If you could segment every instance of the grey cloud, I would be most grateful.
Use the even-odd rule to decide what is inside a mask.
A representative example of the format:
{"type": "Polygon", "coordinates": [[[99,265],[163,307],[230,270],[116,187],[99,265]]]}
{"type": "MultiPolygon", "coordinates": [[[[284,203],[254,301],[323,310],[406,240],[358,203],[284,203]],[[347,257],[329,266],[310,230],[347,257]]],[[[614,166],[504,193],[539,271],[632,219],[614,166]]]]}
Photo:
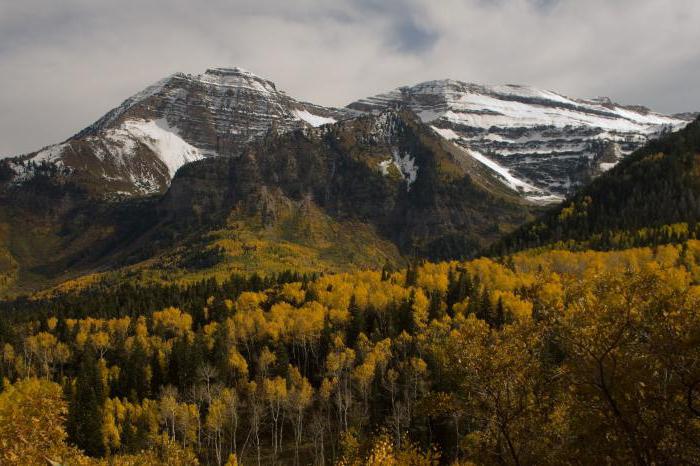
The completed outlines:
{"type": "Polygon", "coordinates": [[[436,31],[423,27],[412,19],[402,22],[396,25],[394,35],[391,41],[395,44],[398,51],[406,53],[423,53],[431,49],[435,44],[438,39],[439,35],[436,31]]]}
{"type": "Polygon", "coordinates": [[[479,82],[531,84],[578,97],[605,95],[625,103],[643,104],[667,113],[700,109],[700,90],[696,84],[700,69],[700,2],[693,0],[457,0],[210,0],[205,3],[192,0],[123,0],[116,2],[88,0],[0,0],[0,154],[7,155],[29,151],[68,137],[141,88],[175,71],[198,73],[211,66],[241,66],[270,79],[295,97],[328,105],[342,105],[360,97],[428,79],[450,78],[479,82]]]}

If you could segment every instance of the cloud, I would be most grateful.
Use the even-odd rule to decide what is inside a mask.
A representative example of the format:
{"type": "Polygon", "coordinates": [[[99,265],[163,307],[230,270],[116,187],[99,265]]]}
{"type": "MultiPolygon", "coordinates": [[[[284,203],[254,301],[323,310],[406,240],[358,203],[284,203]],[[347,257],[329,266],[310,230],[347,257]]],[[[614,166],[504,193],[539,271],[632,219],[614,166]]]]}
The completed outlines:
{"type": "Polygon", "coordinates": [[[241,66],[272,80],[294,97],[328,105],[343,105],[360,97],[429,79],[452,78],[476,82],[529,84],[580,97],[606,95],[624,103],[644,104],[663,112],[700,110],[700,90],[696,84],[700,69],[700,3],[695,0],[485,0],[276,0],[210,0],[205,3],[185,0],[123,0],[116,2],[89,0],[0,1],[0,154],[17,154],[65,139],[143,87],[175,71],[198,73],[211,66],[241,66]]]}

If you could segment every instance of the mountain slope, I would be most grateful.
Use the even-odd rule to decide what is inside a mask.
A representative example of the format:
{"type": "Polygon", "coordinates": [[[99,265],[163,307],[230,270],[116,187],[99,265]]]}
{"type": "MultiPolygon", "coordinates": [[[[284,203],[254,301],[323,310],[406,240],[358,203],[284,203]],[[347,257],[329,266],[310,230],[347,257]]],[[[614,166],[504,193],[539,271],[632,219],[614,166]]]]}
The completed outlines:
{"type": "Polygon", "coordinates": [[[280,134],[273,132],[246,147],[239,157],[210,157],[186,165],[178,171],[164,196],[140,200],[98,203],[85,201],[85,192],[69,182],[57,184],[58,176],[39,176],[11,191],[13,197],[4,201],[9,238],[20,238],[26,225],[34,221],[42,227],[27,234],[25,241],[44,244],[41,249],[18,248],[15,242],[7,243],[9,280],[5,291],[22,290],[34,284],[45,285],[86,274],[118,270],[121,275],[159,280],[186,280],[190,277],[221,276],[232,273],[279,272],[287,268],[303,271],[332,271],[382,267],[386,263],[399,265],[408,254],[431,258],[468,257],[531,218],[537,208],[520,197],[519,193],[504,186],[485,166],[460,147],[442,138],[409,111],[390,111],[314,128],[310,127],[280,134]]]}
{"type": "Polygon", "coordinates": [[[659,243],[696,237],[698,233],[697,223],[700,218],[700,118],[681,130],[649,143],[587,186],[562,205],[552,210],[540,219],[524,226],[500,242],[495,251],[500,253],[552,244],[567,245],[577,247],[615,248],[659,243]]]}
{"type": "Polygon", "coordinates": [[[347,107],[359,111],[380,111],[388,107],[405,106],[417,113],[423,122],[432,126],[445,138],[457,142],[503,175],[504,182],[521,190],[530,198],[545,203],[559,200],[573,189],[608,169],[632,151],[665,132],[681,128],[688,122],[688,116],[670,117],[654,113],[643,107],[627,107],[612,103],[609,99],[583,100],[569,98],[555,93],[524,86],[486,86],[451,80],[427,81],[411,87],[402,87],[390,92],[354,102],[347,107]]]}
{"type": "Polygon", "coordinates": [[[213,68],[200,75],[174,74],[131,97],[93,124],[66,141],[25,156],[1,161],[13,174],[12,183],[20,184],[46,169],[57,171],[72,178],[94,197],[146,195],[164,192],[178,168],[189,162],[216,155],[237,155],[244,145],[272,130],[282,132],[306,126],[318,126],[354,114],[348,110],[329,109],[297,101],[276,88],[275,84],[239,68],[213,68]]]}
{"type": "Polygon", "coordinates": [[[416,253],[428,257],[458,257],[473,254],[480,246],[490,243],[525,220],[532,206],[522,200],[516,191],[505,188],[491,173],[459,147],[444,140],[409,112],[403,111],[362,117],[332,125],[270,137],[248,147],[241,157],[208,159],[187,166],[179,172],[163,201],[163,207],[174,218],[186,221],[206,216],[213,221],[233,210],[258,213],[274,222],[277,206],[285,202],[315,205],[335,219],[359,221],[370,224],[384,237],[392,241],[406,254],[416,253]]]}

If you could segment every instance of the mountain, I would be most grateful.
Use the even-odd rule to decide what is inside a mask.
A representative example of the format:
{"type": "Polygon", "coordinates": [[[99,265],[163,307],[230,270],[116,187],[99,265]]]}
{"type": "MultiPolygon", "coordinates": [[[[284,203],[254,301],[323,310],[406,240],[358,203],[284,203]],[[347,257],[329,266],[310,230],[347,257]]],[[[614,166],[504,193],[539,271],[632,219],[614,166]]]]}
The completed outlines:
{"type": "Polygon", "coordinates": [[[104,199],[150,195],[164,192],[178,168],[187,163],[212,156],[238,156],[245,146],[271,131],[281,133],[304,127],[314,127],[394,107],[404,107],[413,111],[443,137],[458,143],[495,173],[503,183],[539,203],[557,202],[573,190],[611,167],[626,155],[661,134],[683,127],[694,115],[689,113],[671,117],[654,113],[643,107],[618,105],[605,98],[590,100],[573,99],[551,92],[523,86],[485,86],[450,80],[431,81],[357,101],[344,108],[330,108],[299,101],[278,90],[274,83],[239,68],[213,68],[200,75],[176,73],[134,95],[91,125],[65,141],[24,156],[1,160],[10,185],[19,185],[38,175],[46,174],[81,187],[90,197],[104,199]]]}
{"type": "Polygon", "coordinates": [[[11,173],[9,183],[18,184],[46,172],[69,179],[85,189],[92,197],[147,195],[164,192],[178,168],[189,162],[216,155],[237,155],[243,146],[271,130],[282,132],[306,126],[316,126],[352,115],[352,111],[326,108],[295,100],[276,88],[274,83],[239,68],[213,68],[200,75],[174,74],[131,97],[96,122],[65,141],[24,156],[4,160],[5,171],[11,173]]]}
{"type": "Polygon", "coordinates": [[[287,132],[271,131],[245,146],[236,157],[206,157],[179,168],[164,195],[127,198],[117,202],[92,198],[71,181],[61,182],[61,174],[40,174],[11,189],[0,192],[0,241],[6,261],[0,264],[6,292],[26,291],[84,275],[117,270],[140,280],[184,280],[197,276],[228,276],[232,273],[279,272],[289,269],[305,272],[337,271],[400,265],[407,256],[438,258],[468,257],[530,219],[538,208],[502,183],[496,175],[461,147],[445,140],[408,110],[391,110],[316,127],[309,125],[287,132]]]}
{"type": "Polygon", "coordinates": [[[525,225],[498,243],[493,249],[497,253],[506,253],[529,248],[552,245],[574,248],[614,249],[681,241],[700,236],[700,118],[681,130],[650,142],[578,192],[565,203],[552,209],[540,219],[525,225]]]}
{"type": "Polygon", "coordinates": [[[330,125],[271,136],[249,146],[240,157],[207,159],[183,167],[173,181],[171,188],[164,197],[162,207],[173,218],[186,222],[202,219],[215,222],[235,211],[243,215],[258,214],[262,222],[276,223],[280,210],[317,208],[333,218],[343,221],[357,221],[371,225],[383,237],[390,240],[404,253],[436,258],[470,256],[482,245],[490,243],[528,218],[532,205],[521,198],[516,191],[503,186],[490,170],[458,146],[446,141],[425,125],[413,113],[404,110],[364,116],[330,125]]]}
{"type": "Polygon", "coordinates": [[[553,92],[518,85],[487,86],[452,80],[438,80],[405,87],[354,102],[348,108],[364,112],[381,111],[386,108],[398,106],[410,108],[445,138],[456,142],[501,175],[503,182],[521,191],[529,198],[542,203],[556,202],[592,178],[609,169],[624,157],[651,140],[667,132],[683,128],[691,118],[690,113],[671,117],[652,112],[644,107],[618,105],[606,98],[587,100],[570,98],[553,92]]]}
{"type": "Polygon", "coordinates": [[[472,256],[540,213],[540,204],[559,199],[567,190],[615,163],[626,151],[671,129],[685,125],[684,120],[601,101],[581,101],[530,88],[511,86],[478,86],[452,81],[434,81],[357,102],[344,109],[326,108],[291,98],[269,81],[237,68],[216,68],[199,75],[174,74],[130,98],[90,126],[64,142],[27,155],[0,161],[0,290],[14,293],[44,288],[66,279],[115,271],[160,280],[257,272],[280,272],[288,268],[306,272],[348,270],[401,264],[410,256],[440,259],[472,256]]]}

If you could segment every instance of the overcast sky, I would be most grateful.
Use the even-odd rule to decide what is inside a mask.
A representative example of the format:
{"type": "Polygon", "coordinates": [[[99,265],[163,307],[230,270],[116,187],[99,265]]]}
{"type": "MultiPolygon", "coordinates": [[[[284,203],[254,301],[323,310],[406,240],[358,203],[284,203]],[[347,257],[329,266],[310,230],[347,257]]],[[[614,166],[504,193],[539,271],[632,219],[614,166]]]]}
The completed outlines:
{"type": "Polygon", "coordinates": [[[575,97],[609,96],[620,103],[645,105],[666,113],[700,110],[700,0],[195,0],[0,0],[0,155],[24,153],[63,140],[149,84],[177,71],[197,73],[214,66],[239,66],[272,80],[294,97],[326,105],[343,105],[365,96],[430,79],[450,78],[473,82],[531,84],[575,97]]]}

